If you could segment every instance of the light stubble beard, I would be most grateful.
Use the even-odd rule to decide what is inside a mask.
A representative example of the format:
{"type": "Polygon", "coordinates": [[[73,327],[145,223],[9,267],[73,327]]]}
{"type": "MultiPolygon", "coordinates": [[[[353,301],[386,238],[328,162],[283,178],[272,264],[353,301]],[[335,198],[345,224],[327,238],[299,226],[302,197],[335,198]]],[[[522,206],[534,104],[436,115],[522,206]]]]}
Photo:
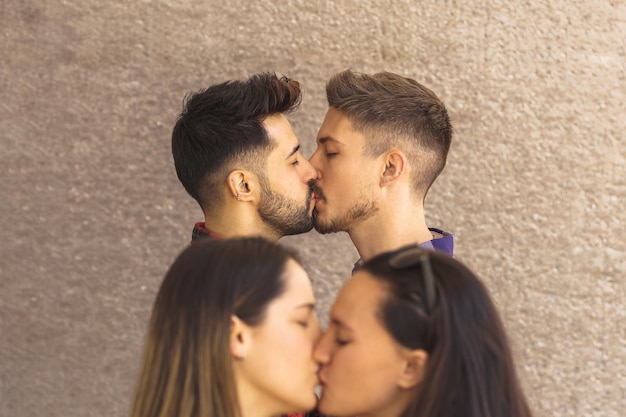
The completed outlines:
{"type": "MultiPolygon", "coordinates": [[[[372,217],[380,209],[374,199],[366,197],[367,193],[363,190],[361,193],[361,198],[344,213],[328,220],[324,221],[319,217],[319,213],[314,209],[313,214],[313,221],[316,231],[321,234],[326,234],[339,232],[343,231],[347,232],[357,224],[362,222],[372,217]]],[[[315,183],[311,186],[317,197],[326,203],[326,197],[323,191],[315,183]]]]}

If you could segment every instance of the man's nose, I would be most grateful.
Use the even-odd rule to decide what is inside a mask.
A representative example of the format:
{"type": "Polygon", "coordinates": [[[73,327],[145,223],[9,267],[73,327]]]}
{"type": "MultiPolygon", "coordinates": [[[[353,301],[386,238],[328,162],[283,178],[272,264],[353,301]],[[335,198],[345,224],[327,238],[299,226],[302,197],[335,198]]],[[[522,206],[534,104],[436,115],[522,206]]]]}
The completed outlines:
{"type": "Polygon", "coordinates": [[[306,168],[304,172],[304,178],[305,182],[308,182],[312,180],[317,180],[318,178],[318,171],[310,162],[305,160],[306,168]]]}
{"type": "Polygon", "coordinates": [[[320,167],[318,163],[318,152],[315,152],[310,158],[309,160],[310,164],[316,172],[316,179],[320,180],[321,176],[321,171],[320,167]]]}
{"type": "Polygon", "coordinates": [[[310,164],[317,170],[319,169],[318,158],[319,151],[315,151],[311,156],[309,159],[310,164]]]}

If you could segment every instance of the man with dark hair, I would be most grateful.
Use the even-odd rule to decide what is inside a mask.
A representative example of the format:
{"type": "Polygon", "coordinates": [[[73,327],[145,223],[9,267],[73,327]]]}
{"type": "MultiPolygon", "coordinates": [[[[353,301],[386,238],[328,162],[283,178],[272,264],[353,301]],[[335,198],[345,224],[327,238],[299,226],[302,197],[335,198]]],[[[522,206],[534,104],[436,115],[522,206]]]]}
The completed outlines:
{"type": "Polygon", "coordinates": [[[378,254],[414,243],[451,254],[453,250],[453,235],[442,230],[426,227],[424,200],[430,187],[444,168],[452,136],[452,127],[446,108],[433,92],[412,79],[388,72],[369,75],[346,70],[332,77],[326,87],[329,108],[317,136],[317,150],[309,160],[320,175],[314,186],[315,209],[314,220],[316,230],[321,233],[348,232],[362,260],[367,260],[378,254]]]}
{"type": "Polygon", "coordinates": [[[214,85],[187,98],[172,133],[172,150],[177,176],[189,194],[197,201],[204,213],[205,221],[195,224],[191,240],[207,237],[224,238],[258,235],[274,241],[284,236],[307,232],[312,229],[312,195],[311,184],[317,177],[316,171],[301,154],[298,139],[285,115],[295,110],[301,102],[301,90],[298,82],[270,73],[254,74],[245,81],[234,80],[214,85]]]}

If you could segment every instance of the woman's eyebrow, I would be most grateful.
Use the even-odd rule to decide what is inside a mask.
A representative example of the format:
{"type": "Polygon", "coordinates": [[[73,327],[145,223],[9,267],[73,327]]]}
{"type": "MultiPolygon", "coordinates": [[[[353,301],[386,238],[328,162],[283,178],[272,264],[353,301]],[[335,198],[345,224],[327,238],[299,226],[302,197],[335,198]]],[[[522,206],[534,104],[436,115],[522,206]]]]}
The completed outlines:
{"type": "Polygon", "coordinates": [[[347,330],[351,332],[354,330],[349,326],[339,319],[334,317],[331,317],[330,320],[331,324],[333,324],[337,326],[347,330]]]}

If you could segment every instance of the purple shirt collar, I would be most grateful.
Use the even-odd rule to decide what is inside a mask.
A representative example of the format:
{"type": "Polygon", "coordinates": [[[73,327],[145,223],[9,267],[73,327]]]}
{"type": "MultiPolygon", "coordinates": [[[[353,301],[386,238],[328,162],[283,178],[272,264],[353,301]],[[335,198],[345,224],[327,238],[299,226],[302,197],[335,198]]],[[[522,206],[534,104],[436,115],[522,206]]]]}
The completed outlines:
{"type": "Polygon", "coordinates": [[[454,236],[450,233],[439,229],[433,228],[429,228],[430,231],[442,235],[442,237],[431,240],[423,243],[419,245],[419,246],[440,252],[442,252],[452,256],[454,255],[454,236]]]}
{"type": "MultiPolygon", "coordinates": [[[[418,245],[421,247],[454,256],[454,238],[453,234],[444,231],[440,229],[434,228],[429,228],[430,231],[438,234],[442,235],[442,237],[434,239],[424,242],[418,245]]],[[[354,265],[352,272],[353,275],[360,267],[363,261],[360,258],[354,265]]]]}

